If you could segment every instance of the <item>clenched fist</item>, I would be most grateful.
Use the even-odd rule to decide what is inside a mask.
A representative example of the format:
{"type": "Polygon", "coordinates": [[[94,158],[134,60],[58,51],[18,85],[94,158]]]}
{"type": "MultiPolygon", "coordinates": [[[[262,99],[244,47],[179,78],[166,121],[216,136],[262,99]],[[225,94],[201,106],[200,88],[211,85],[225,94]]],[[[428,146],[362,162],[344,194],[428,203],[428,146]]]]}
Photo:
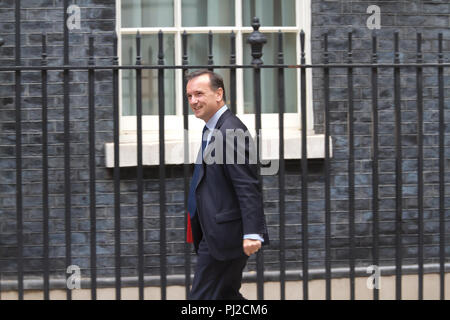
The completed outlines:
{"type": "Polygon", "coordinates": [[[243,242],[243,247],[244,253],[248,256],[249,256],[257,252],[261,247],[261,242],[260,240],[244,239],[243,242]]]}

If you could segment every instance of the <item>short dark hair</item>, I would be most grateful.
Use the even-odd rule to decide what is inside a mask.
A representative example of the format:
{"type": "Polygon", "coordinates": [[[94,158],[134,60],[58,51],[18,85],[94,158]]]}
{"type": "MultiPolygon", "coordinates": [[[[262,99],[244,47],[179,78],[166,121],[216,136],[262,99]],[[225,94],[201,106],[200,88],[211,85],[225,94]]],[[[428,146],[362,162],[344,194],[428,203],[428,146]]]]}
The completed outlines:
{"type": "Polygon", "coordinates": [[[202,75],[207,74],[209,75],[211,89],[215,91],[221,87],[223,91],[223,95],[222,99],[225,103],[226,101],[226,97],[224,84],[222,76],[212,71],[206,69],[202,69],[200,70],[194,71],[186,75],[185,80],[186,78],[186,83],[191,80],[202,75]]]}

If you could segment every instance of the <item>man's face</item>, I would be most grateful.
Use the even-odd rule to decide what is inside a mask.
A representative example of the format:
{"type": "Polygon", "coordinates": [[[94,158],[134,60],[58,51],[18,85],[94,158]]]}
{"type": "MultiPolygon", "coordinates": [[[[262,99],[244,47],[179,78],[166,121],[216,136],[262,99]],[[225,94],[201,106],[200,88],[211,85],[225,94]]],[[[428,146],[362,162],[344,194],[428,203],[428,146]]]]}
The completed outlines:
{"type": "Polygon", "coordinates": [[[189,104],[196,117],[201,119],[207,122],[220,108],[223,104],[222,100],[223,92],[222,88],[217,89],[215,91],[211,89],[209,75],[205,74],[200,76],[199,76],[192,79],[188,82],[186,88],[186,92],[189,104]]]}

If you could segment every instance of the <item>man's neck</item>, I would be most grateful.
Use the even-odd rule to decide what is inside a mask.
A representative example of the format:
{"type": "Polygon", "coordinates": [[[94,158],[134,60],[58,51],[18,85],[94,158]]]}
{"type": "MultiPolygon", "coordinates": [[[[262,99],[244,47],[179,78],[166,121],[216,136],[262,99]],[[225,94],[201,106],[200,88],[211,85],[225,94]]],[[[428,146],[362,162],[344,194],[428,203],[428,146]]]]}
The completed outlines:
{"type": "Polygon", "coordinates": [[[227,109],[225,104],[222,104],[222,105],[213,115],[209,120],[205,122],[205,125],[211,130],[215,128],[217,122],[220,117],[226,110],[227,109]],[[220,112],[218,111],[223,110],[220,112]]]}
{"type": "Polygon", "coordinates": [[[207,124],[209,120],[213,117],[214,117],[215,114],[224,106],[225,106],[225,103],[222,102],[221,105],[219,105],[212,115],[206,120],[204,120],[206,125],[206,122],[207,124]]]}

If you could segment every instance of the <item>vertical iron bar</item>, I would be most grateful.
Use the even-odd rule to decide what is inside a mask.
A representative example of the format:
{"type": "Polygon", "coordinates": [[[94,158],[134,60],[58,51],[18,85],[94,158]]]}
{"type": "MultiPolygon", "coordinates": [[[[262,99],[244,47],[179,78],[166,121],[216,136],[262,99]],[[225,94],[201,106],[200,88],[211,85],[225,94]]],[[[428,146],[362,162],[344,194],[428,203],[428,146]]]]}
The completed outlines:
{"type": "MultiPolygon", "coordinates": [[[[309,280],[308,269],[308,194],[308,170],[307,147],[307,124],[306,91],[306,68],[302,67],[300,70],[301,74],[301,133],[301,163],[302,175],[301,179],[302,193],[302,237],[303,279],[303,300],[309,300],[308,293],[309,280]]],[[[301,55],[301,64],[303,67],[306,63],[305,54],[305,34],[302,29],[300,33],[301,55]]]]}
{"type": "MultiPolygon", "coordinates": [[[[324,70],[324,111],[325,151],[324,169],[325,181],[325,267],[326,289],[326,300],[331,300],[331,207],[330,200],[331,196],[330,189],[330,145],[329,141],[330,137],[330,113],[329,106],[330,108],[329,75],[329,67],[325,67],[324,70]]],[[[329,64],[328,39],[328,33],[324,33],[324,64],[329,64]]]]}
{"type": "MultiPolygon", "coordinates": [[[[423,261],[424,257],[423,255],[424,239],[423,232],[424,234],[423,208],[424,210],[423,197],[424,197],[423,180],[423,71],[421,66],[416,68],[417,107],[417,140],[418,152],[417,160],[418,166],[418,208],[418,299],[423,301],[423,278],[424,274],[423,267],[423,261]]],[[[421,33],[417,33],[417,63],[422,65],[422,37],[421,33]]]]}
{"type": "MultiPolygon", "coordinates": [[[[144,300],[144,262],[143,229],[143,176],[142,153],[142,69],[136,68],[136,92],[137,100],[136,104],[137,124],[137,187],[138,197],[137,201],[138,235],[138,276],[139,300],[144,300]]],[[[136,38],[137,53],[136,60],[136,66],[141,66],[141,36],[138,30],[136,38]]]]}
{"type": "Polygon", "coordinates": [[[89,171],[90,177],[89,181],[90,197],[90,257],[91,279],[91,300],[97,300],[97,285],[96,254],[96,193],[95,186],[96,188],[95,178],[96,171],[95,152],[95,75],[94,44],[94,39],[93,35],[89,35],[89,68],[88,72],[89,94],[88,102],[89,104],[89,163],[90,170],[89,171]]]}
{"type": "MultiPolygon", "coordinates": [[[[259,184],[262,187],[262,179],[260,173],[261,150],[260,148],[262,143],[261,139],[261,69],[259,64],[254,64],[254,85],[255,115],[256,142],[257,161],[259,184]]],[[[257,300],[264,300],[264,280],[263,257],[263,247],[256,253],[257,281],[257,300]]]]}
{"type": "MultiPolygon", "coordinates": [[[[49,301],[49,199],[48,162],[48,113],[47,76],[47,70],[42,69],[41,74],[42,85],[41,90],[42,94],[42,149],[43,147],[42,156],[43,165],[42,176],[43,213],[43,277],[44,299],[49,301]]],[[[41,64],[43,67],[47,66],[46,34],[42,34],[42,59],[41,64]]]]}
{"type": "MultiPolygon", "coordinates": [[[[350,300],[355,300],[355,171],[354,164],[355,160],[354,151],[354,114],[353,91],[353,67],[349,66],[347,69],[348,91],[348,117],[347,121],[348,137],[348,185],[349,207],[349,237],[350,249],[349,256],[350,278],[350,300]]],[[[352,64],[352,32],[348,32],[348,64],[352,64]]]]}
{"type": "MultiPolygon", "coordinates": [[[[158,89],[159,111],[159,155],[160,153],[159,162],[160,164],[159,169],[160,191],[159,195],[160,197],[160,251],[160,271],[161,299],[165,301],[167,297],[166,290],[167,283],[166,262],[166,216],[165,218],[166,210],[166,196],[165,173],[165,122],[164,124],[165,116],[165,104],[164,69],[158,69],[158,89]]],[[[158,60],[158,65],[164,65],[163,34],[161,29],[158,34],[159,45],[158,60]]]]}
{"type": "MultiPolygon", "coordinates": [[[[69,70],[65,69],[63,72],[63,89],[64,95],[63,99],[64,109],[64,181],[65,203],[65,244],[66,268],[72,264],[71,245],[71,191],[70,166],[71,168],[70,159],[70,105],[69,70]]],[[[67,24],[63,23],[64,27],[63,31],[64,37],[64,65],[69,66],[69,32],[67,24]]],[[[64,0],[64,22],[68,20],[68,13],[67,11],[69,2],[68,0],[64,0]]],[[[71,289],[66,288],[67,300],[72,300],[72,294],[71,289]]]]}
{"type": "MultiPolygon", "coordinates": [[[[189,177],[191,174],[190,170],[189,157],[190,150],[189,147],[189,112],[188,103],[186,95],[186,76],[188,69],[185,67],[183,70],[182,80],[183,82],[183,106],[184,148],[184,163],[183,167],[184,181],[184,208],[188,207],[187,205],[189,189],[189,177]]],[[[191,282],[191,245],[185,241],[184,259],[185,257],[185,287],[186,297],[190,296],[189,295],[191,282]]],[[[188,65],[187,44],[187,34],[185,30],[182,35],[182,66],[187,66],[188,65]]],[[[187,233],[187,219],[189,218],[187,210],[185,210],[185,216],[184,229],[186,235],[187,233]]]]}
{"type": "MultiPolygon", "coordinates": [[[[23,282],[24,278],[23,253],[23,216],[22,181],[22,128],[21,105],[21,94],[22,82],[21,71],[17,70],[15,73],[15,96],[16,110],[15,114],[16,120],[16,211],[17,223],[16,227],[17,245],[17,264],[18,286],[18,296],[19,300],[23,300],[23,282]]],[[[16,66],[20,66],[21,62],[21,41],[20,37],[21,29],[21,1],[17,0],[15,8],[15,62],[16,66]]]]}
{"type": "MultiPolygon", "coordinates": [[[[208,65],[211,66],[214,64],[213,59],[213,35],[212,31],[209,31],[208,36],[208,49],[209,47],[208,54],[208,65]]],[[[215,70],[211,67],[207,69],[211,71],[215,70]]]]}
{"type": "MultiPolygon", "coordinates": [[[[438,68],[438,81],[439,85],[438,89],[439,103],[439,218],[440,240],[439,260],[440,262],[440,299],[445,300],[445,225],[445,148],[445,127],[444,94],[444,69],[440,65],[438,68]]],[[[438,56],[439,64],[444,63],[443,46],[443,33],[438,33],[438,50],[439,48],[438,56]]]]}
{"type": "MultiPolygon", "coordinates": [[[[396,66],[394,68],[394,97],[395,119],[395,152],[396,160],[395,164],[396,176],[396,215],[395,219],[396,239],[396,299],[401,300],[402,293],[401,283],[402,285],[402,269],[401,235],[402,219],[402,155],[401,122],[401,109],[400,78],[400,68],[396,66]]],[[[399,33],[395,32],[394,41],[395,53],[394,64],[400,64],[399,41],[399,33]]]]}
{"type": "MultiPolygon", "coordinates": [[[[119,71],[116,67],[113,71],[113,106],[114,128],[114,173],[113,171],[114,179],[114,217],[115,239],[115,280],[116,300],[121,300],[121,236],[120,189],[120,142],[119,138],[120,130],[119,124],[120,119],[119,112],[119,71]]],[[[114,53],[113,62],[113,66],[118,66],[119,62],[118,53],[118,40],[117,33],[114,31],[113,46],[114,53]]]]}
{"type": "MultiPolygon", "coordinates": [[[[261,58],[263,54],[262,47],[267,41],[266,37],[259,31],[260,24],[258,18],[254,17],[252,23],[253,31],[248,38],[247,41],[251,46],[252,64],[253,68],[254,90],[255,118],[256,142],[256,157],[257,161],[256,166],[258,174],[258,183],[260,191],[262,192],[261,161],[260,163],[262,153],[261,150],[261,93],[261,66],[263,62],[261,58]]],[[[257,283],[257,299],[260,300],[264,299],[264,264],[263,247],[256,253],[257,283]]],[[[261,207],[263,204],[263,199],[261,199],[261,207]]]]}
{"type": "MultiPolygon", "coordinates": [[[[378,138],[379,134],[378,117],[378,67],[372,67],[371,70],[372,104],[372,195],[373,227],[373,237],[372,241],[373,245],[372,251],[373,259],[373,265],[378,266],[379,262],[378,238],[379,236],[379,162],[379,155],[378,138]]],[[[372,37],[372,63],[376,65],[378,60],[377,49],[377,37],[374,31],[372,37]]],[[[373,293],[373,300],[379,300],[379,289],[374,286],[373,293]]]]}
{"type": "MultiPolygon", "coordinates": [[[[286,289],[285,284],[286,278],[285,274],[286,269],[285,252],[285,172],[284,149],[284,123],[285,101],[285,91],[284,68],[280,67],[278,70],[278,98],[279,108],[278,112],[279,122],[279,159],[280,163],[279,170],[279,233],[280,248],[279,250],[280,272],[280,294],[281,300],[285,300],[286,289]]],[[[283,40],[283,34],[280,30],[278,33],[278,64],[283,65],[284,63],[283,40]]]]}
{"type": "MultiPolygon", "coordinates": [[[[231,66],[230,71],[230,108],[233,113],[236,114],[236,68],[231,66]]],[[[234,66],[235,64],[236,66],[236,37],[234,31],[232,31],[231,34],[230,38],[231,44],[231,49],[230,64],[234,66]]]]}

